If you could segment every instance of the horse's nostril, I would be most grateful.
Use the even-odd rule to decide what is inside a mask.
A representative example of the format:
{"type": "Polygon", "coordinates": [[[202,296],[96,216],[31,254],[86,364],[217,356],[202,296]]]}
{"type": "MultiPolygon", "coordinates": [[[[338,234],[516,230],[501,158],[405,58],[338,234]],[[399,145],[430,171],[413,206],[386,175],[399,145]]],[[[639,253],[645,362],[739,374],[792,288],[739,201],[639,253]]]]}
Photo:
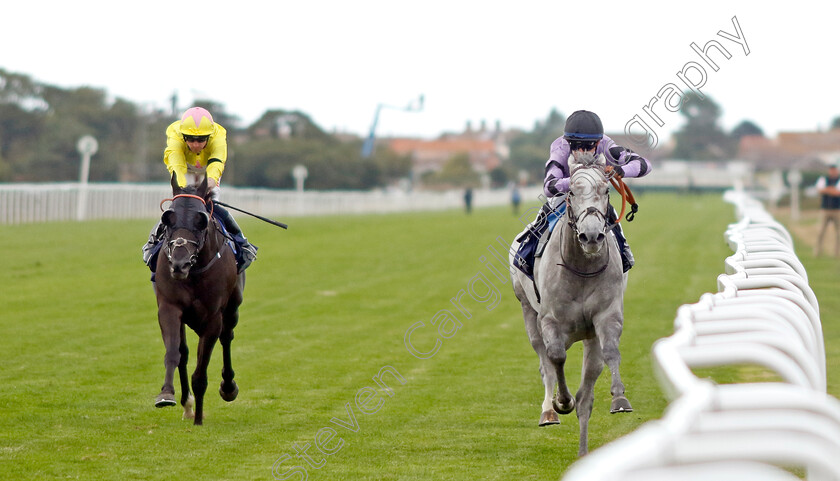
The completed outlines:
{"type": "Polygon", "coordinates": [[[581,244],[594,244],[603,242],[605,239],[605,233],[598,233],[597,235],[591,236],[586,233],[581,233],[577,236],[581,244]]]}

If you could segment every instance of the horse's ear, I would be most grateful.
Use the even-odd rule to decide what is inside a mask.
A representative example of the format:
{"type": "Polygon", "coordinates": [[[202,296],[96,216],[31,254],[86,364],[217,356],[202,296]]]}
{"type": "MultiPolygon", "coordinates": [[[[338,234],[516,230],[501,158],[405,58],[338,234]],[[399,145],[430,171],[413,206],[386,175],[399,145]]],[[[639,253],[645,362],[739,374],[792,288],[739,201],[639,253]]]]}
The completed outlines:
{"type": "Polygon", "coordinates": [[[206,197],[208,181],[206,175],[205,175],[199,186],[198,191],[198,195],[203,198],[205,198],[206,197]]]}
{"type": "Polygon", "coordinates": [[[171,183],[173,195],[177,195],[181,190],[180,186],[178,184],[177,180],[177,176],[175,172],[172,172],[171,177],[171,183]]]}

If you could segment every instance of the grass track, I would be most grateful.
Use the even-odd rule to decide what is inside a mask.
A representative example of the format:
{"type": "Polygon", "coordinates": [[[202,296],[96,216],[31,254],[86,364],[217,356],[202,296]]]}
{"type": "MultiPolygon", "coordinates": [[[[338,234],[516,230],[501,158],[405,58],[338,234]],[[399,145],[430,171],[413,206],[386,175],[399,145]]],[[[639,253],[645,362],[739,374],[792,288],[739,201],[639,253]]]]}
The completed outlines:
{"type": "MultiPolygon", "coordinates": [[[[305,467],[310,479],[372,480],[557,479],[575,459],[578,425],[573,415],[552,428],[537,428],[542,392],[535,356],[523,330],[520,310],[508,283],[502,284],[480,260],[498,235],[510,240],[523,226],[505,209],[479,209],[469,217],[458,211],[401,215],[290,219],[288,232],[240,216],[248,237],[260,247],[258,261],[251,267],[232,359],[241,391],[238,400],[227,405],[216,395],[221,366],[219,349],[211,362],[205,426],[196,428],[181,419],[180,408],[154,409],[152,404],[163,380],[163,355],[152,289],[138,254],[153,221],[90,222],[3,226],[0,232],[7,272],[0,280],[3,304],[0,331],[4,363],[0,378],[0,479],[161,479],[243,480],[272,479],[272,467],[283,455],[291,457],[276,467],[277,478],[300,479],[293,467],[305,467]],[[442,309],[449,309],[463,325],[430,359],[413,358],[404,345],[405,330],[419,321],[426,324],[411,337],[416,348],[428,352],[436,342],[430,320],[442,309]],[[394,395],[379,394],[383,404],[377,412],[365,415],[355,406],[355,397],[385,365],[394,367],[406,382],[384,375],[394,395]],[[462,313],[449,302],[481,272],[493,285],[473,284],[473,293],[488,297],[484,303],[462,294],[462,313]],[[314,446],[316,434],[327,426],[335,429],[336,437],[326,446],[338,451],[324,456],[314,446]],[[350,403],[358,429],[355,433],[330,422],[333,418],[351,421],[345,404],[350,403]],[[307,445],[313,467],[295,455],[307,445]]],[[[667,403],[654,379],[649,352],[654,340],[670,334],[677,307],[715,289],[728,251],[721,234],[734,217],[733,208],[714,195],[697,197],[650,194],[638,197],[642,208],[635,221],[625,227],[637,258],[626,296],[622,372],[635,413],[610,416],[607,370],[598,382],[589,442],[593,449],[661,415],[667,403]]],[[[825,322],[840,313],[836,294],[837,261],[810,259],[810,252],[799,252],[821,304],[829,362],[829,392],[839,396],[840,328],[825,322]]],[[[753,370],[729,369],[711,373],[723,382],[743,380],[755,375],[753,370]]],[[[580,347],[574,347],[567,370],[574,392],[580,376],[580,347]]],[[[191,356],[195,351],[195,336],[190,334],[191,356]]]]}

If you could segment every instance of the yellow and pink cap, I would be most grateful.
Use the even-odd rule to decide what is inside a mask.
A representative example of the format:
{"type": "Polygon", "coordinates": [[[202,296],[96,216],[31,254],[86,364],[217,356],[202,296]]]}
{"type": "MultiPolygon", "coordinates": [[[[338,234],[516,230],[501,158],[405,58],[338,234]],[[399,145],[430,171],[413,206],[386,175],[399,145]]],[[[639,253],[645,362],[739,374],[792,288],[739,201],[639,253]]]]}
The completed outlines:
{"type": "Polygon", "coordinates": [[[185,135],[198,136],[206,136],[211,135],[214,131],[214,122],[212,116],[206,109],[199,107],[192,107],[184,112],[181,119],[180,128],[181,133],[185,135]]]}

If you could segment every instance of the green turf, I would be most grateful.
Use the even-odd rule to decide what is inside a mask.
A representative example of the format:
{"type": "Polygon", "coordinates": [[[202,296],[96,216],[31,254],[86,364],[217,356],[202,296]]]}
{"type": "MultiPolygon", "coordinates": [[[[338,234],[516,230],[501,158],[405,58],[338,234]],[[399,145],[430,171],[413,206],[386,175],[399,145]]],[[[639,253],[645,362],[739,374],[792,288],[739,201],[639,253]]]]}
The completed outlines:
{"type": "MultiPolygon", "coordinates": [[[[511,479],[557,480],[576,458],[578,425],[574,416],[563,417],[561,426],[537,428],[542,392],[535,356],[525,336],[520,309],[507,282],[500,281],[484,263],[501,266],[486,254],[498,235],[509,241],[522,225],[507,209],[479,209],[467,217],[462,211],[331,218],[289,219],[289,231],[240,217],[249,239],[260,247],[259,258],[250,269],[232,360],[241,392],[237,401],[226,405],[217,395],[222,351],[217,349],[211,362],[205,426],[196,427],[181,418],[180,408],[155,409],[152,403],[163,381],[163,349],[148,272],[138,256],[153,220],[3,226],[0,230],[7,275],[0,277],[3,368],[0,377],[0,479],[162,479],[242,480],[271,479],[303,479],[294,468],[314,480],[412,480],[511,479]],[[405,334],[413,325],[412,347],[428,359],[414,357],[405,346],[405,334]],[[451,314],[445,321],[442,337],[431,323],[451,314]],[[379,372],[389,394],[373,380],[379,372]]],[[[660,416],[667,403],[654,378],[649,351],[654,340],[670,334],[677,307],[715,289],[728,250],[721,234],[734,219],[734,209],[717,195],[693,197],[652,193],[638,198],[642,211],[625,228],[638,258],[626,293],[622,372],[634,413],[610,416],[607,371],[598,382],[589,443],[593,449],[660,416]]],[[[836,317],[840,302],[821,294],[833,292],[838,263],[815,262],[802,252],[826,319],[836,317]]],[[[825,328],[830,367],[840,358],[838,327],[825,328]]],[[[580,348],[574,347],[567,372],[575,392],[580,370],[580,348]]],[[[829,390],[840,395],[840,378],[829,372],[829,390]]],[[[722,373],[724,380],[737,380],[743,371],[722,373]]],[[[194,366],[195,334],[188,338],[194,366]]]]}

